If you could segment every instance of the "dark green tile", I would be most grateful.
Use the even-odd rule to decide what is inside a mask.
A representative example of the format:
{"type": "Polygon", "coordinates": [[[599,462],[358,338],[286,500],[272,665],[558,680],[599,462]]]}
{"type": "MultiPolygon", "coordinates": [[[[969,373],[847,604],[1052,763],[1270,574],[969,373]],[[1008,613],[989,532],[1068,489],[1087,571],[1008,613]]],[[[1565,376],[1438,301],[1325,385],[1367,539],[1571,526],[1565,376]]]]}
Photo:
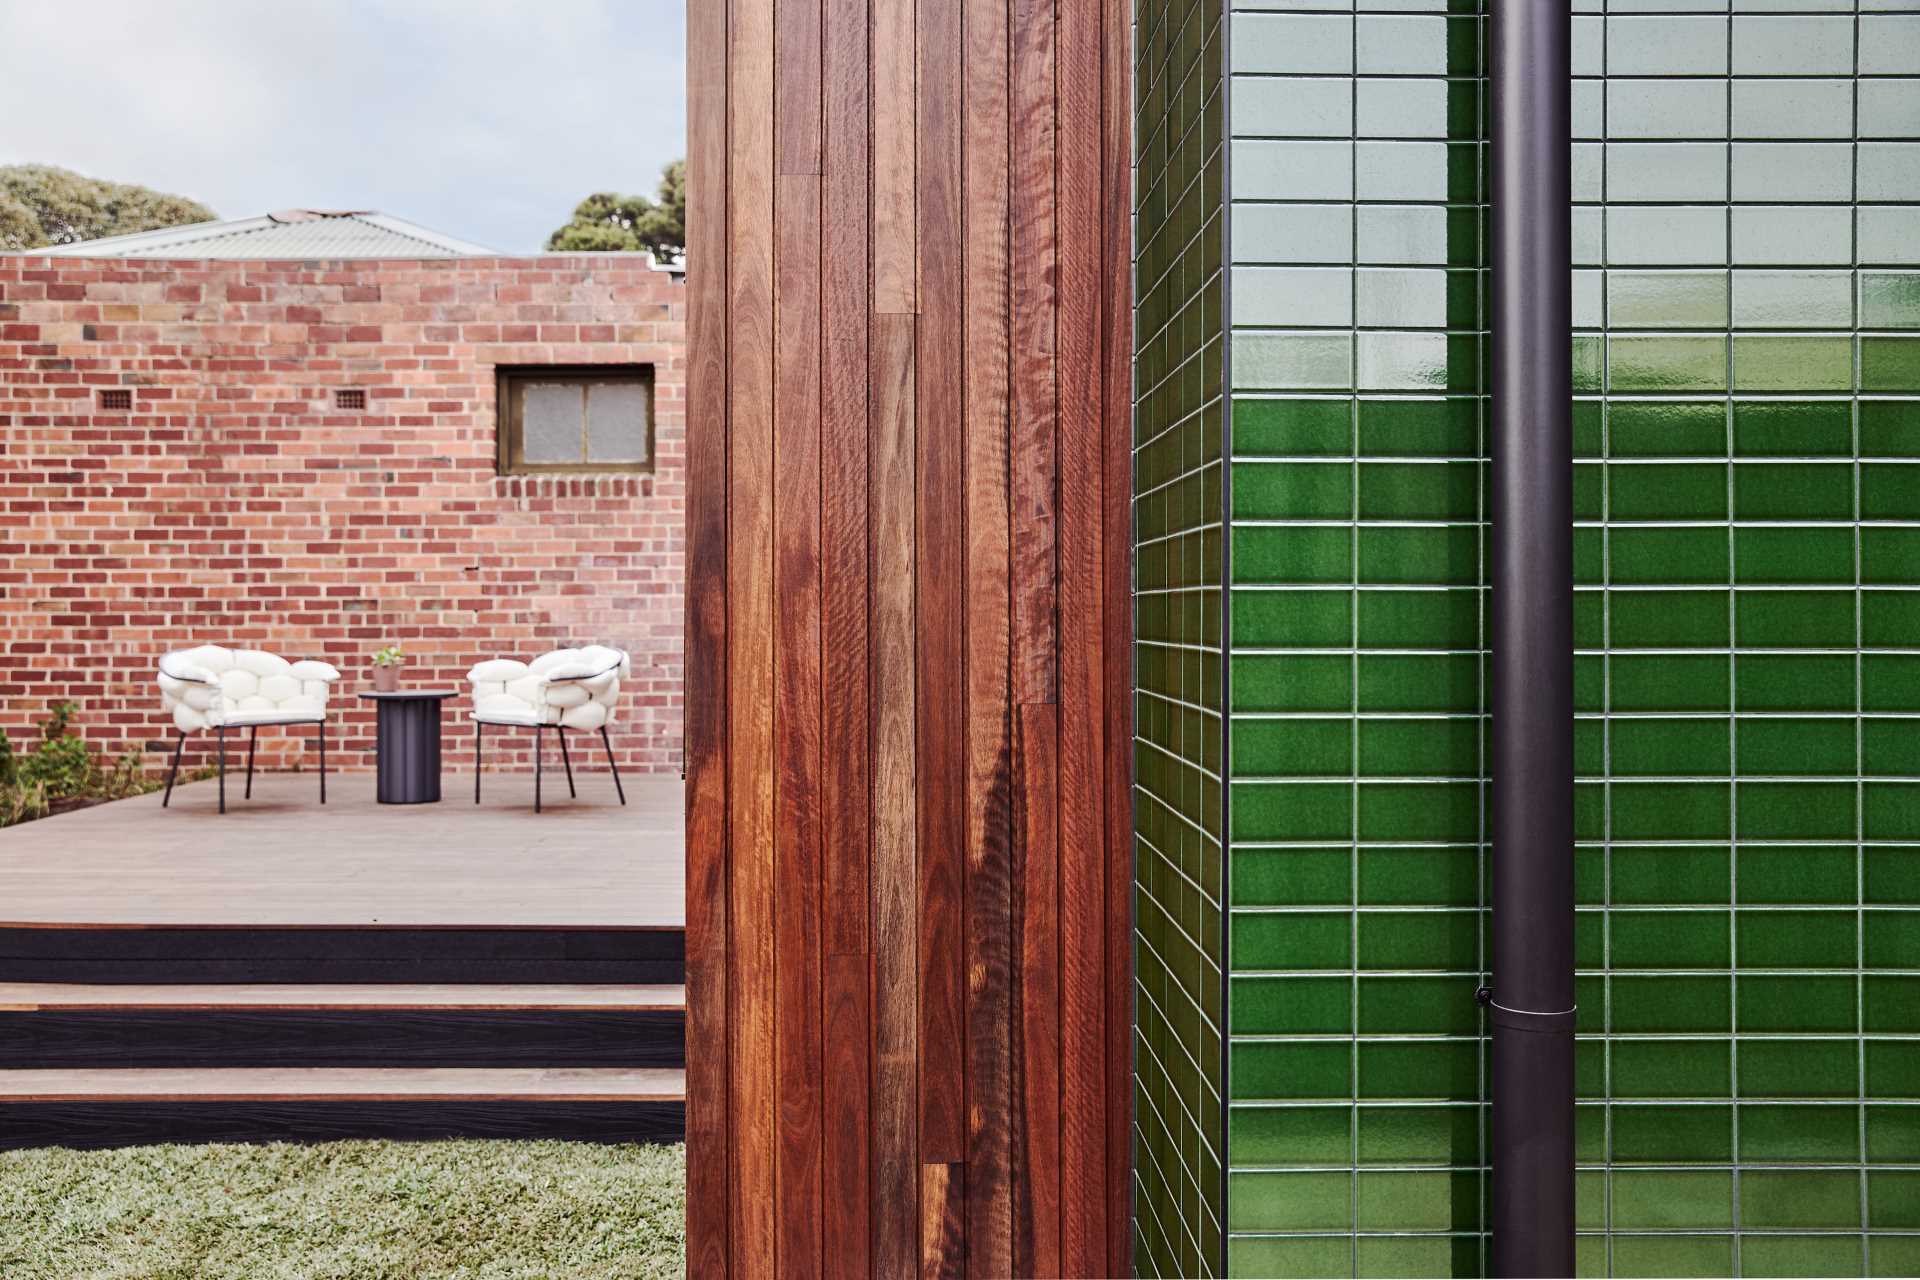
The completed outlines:
{"type": "Polygon", "coordinates": [[[1610,913],[1610,957],[1614,969],[1723,969],[1731,962],[1730,912],[1724,911],[1650,911],[1616,910],[1610,913]]]}
{"type": "MultiPolygon", "coordinates": [[[[1354,1027],[1351,981],[1343,977],[1236,977],[1231,980],[1228,1003],[1230,1033],[1236,1035],[1263,1034],[1335,1034],[1351,1032],[1354,1027]]],[[[1236,951],[1234,962],[1237,968],[1266,967],[1246,963],[1236,951]]],[[[1242,930],[1236,929],[1235,936],[1238,943],[1242,930]]]]}
{"type": "Polygon", "coordinates": [[[1351,1177],[1343,1172],[1239,1172],[1229,1175],[1227,1213],[1229,1229],[1236,1232],[1303,1230],[1345,1230],[1351,1225],[1351,1177]]]}
{"type": "Polygon", "coordinates": [[[1656,719],[1644,720],[1618,719],[1610,725],[1612,770],[1618,776],[1727,775],[1731,770],[1730,729],[1726,720],[1656,719]]]}
{"type": "Polygon", "coordinates": [[[1477,840],[1479,832],[1480,789],[1477,783],[1434,783],[1412,784],[1367,781],[1358,788],[1358,839],[1369,842],[1438,841],[1461,843],[1477,840]]]}
{"type": "Polygon", "coordinates": [[[1827,839],[1852,837],[1857,827],[1856,790],[1852,783],[1785,782],[1740,782],[1737,788],[1738,834],[1741,839],[1827,839]]]}
{"type": "Polygon", "coordinates": [[[1478,852],[1471,848],[1363,848],[1359,853],[1359,899],[1367,905],[1473,905],[1478,901],[1477,884],[1478,852]]]}
{"type": "MultiPolygon", "coordinates": [[[[1480,1010],[1474,998],[1478,977],[1394,977],[1364,977],[1359,980],[1358,1030],[1362,1034],[1426,1034],[1471,1035],[1479,1032],[1480,1010]]],[[[1363,933],[1363,952],[1368,943],[1363,933]]]]}
{"type": "Polygon", "coordinates": [[[1623,1098],[1726,1098],[1731,1082],[1730,1049],[1728,1042],[1616,1039],[1612,1045],[1613,1096],[1623,1098]]]}
{"type": "Polygon", "coordinates": [[[1734,529],[1734,560],[1736,577],[1742,584],[1807,584],[1850,583],[1854,578],[1855,538],[1852,528],[1818,528],[1802,526],[1773,527],[1746,527],[1734,529]]]}
{"type": "Polygon", "coordinates": [[[1841,457],[1852,454],[1852,414],[1850,404],[1844,401],[1753,401],[1734,404],[1734,441],[1738,456],[1841,457]]]}
{"type": "Polygon", "coordinates": [[[1748,1277],[1822,1277],[1859,1275],[1862,1271],[1862,1245],[1859,1237],[1764,1235],[1743,1236],[1741,1252],[1741,1275],[1748,1277]]]}
{"type": "MultiPolygon", "coordinates": [[[[1608,533],[1610,575],[1613,583],[1631,585],[1686,585],[1731,582],[1729,567],[1729,540],[1724,528],[1612,528],[1608,533]]],[[[1851,580],[1851,545],[1849,537],[1848,579],[1851,580]]]]}
{"type": "Polygon", "coordinates": [[[1613,903],[1624,905],[1675,905],[1729,902],[1732,885],[1729,850],[1724,846],[1679,845],[1675,846],[1616,846],[1611,852],[1611,894],[1613,903]]]}
{"type": "MultiPolygon", "coordinates": [[[[1611,708],[1623,711],[1726,711],[1732,703],[1732,673],[1729,658],[1719,655],[1615,655],[1611,660],[1611,708]]],[[[1849,663],[1846,706],[1853,706],[1851,668],[1849,663]]],[[[1742,657],[1742,673],[1753,659],[1742,657]]]]}
{"type": "Polygon", "coordinates": [[[1240,462],[1232,468],[1232,514],[1234,519],[1350,519],[1353,509],[1353,467],[1345,463],[1310,463],[1293,461],[1268,463],[1240,462]]]}
{"type": "Polygon", "coordinates": [[[1478,1097],[1478,1041],[1414,1041],[1363,1041],[1358,1045],[1359,1097],[1369,1099],[1431,1099],[1453,1101],[1478,1097]]]}
{"type": "Polygon", "coordinates": [[[1352,833],[1352,790],[1349,784],[1298,783],[1286,784],[1237,783],[1230,788],[1232,837],[1236,840],[1322,842],[1332,839],[1349,839],[1352,833]]]}
{"type": "Polygon", "coordinates": [[[1904,463],[1869,463],[1861,466],[1861,494],[1860,517],[1869,520],[1920,520],[1920,464],[1904,463]]]}
{"type": "Polygon", "coordinates": [[[1731,1160],[1733,1148],[1731,1106],[1695,1106],[1625,1105],[1612,1108],[1613,1158],[1616,1162],[1669,1163],[1710,1163],[1731,1160]]]}
{"type": "Polygon", "coordinates": [[[1423,400],[1361,400],[1358,407],[1360,449],[1364,456],[1467,456],[1479,453],[1481,401],[1465,398],[1423,400]]]}
{"type": "Polygon", "coordinates": [[[1850,655],[1742,655],[1735,673],[1737,706],[1740,711],[1852,711],[1855,704],[1855,659],[1850,655]]]}
{"type": "Polygon", "coordinates": [[[1611,403],[1607,411],[1609,453],[1616,458],[1727,455],[1727,420],[1725,406],[1719,403],[1628,401],[1611,403]]]}
{"type": "Polygon", "coordinates": [[[1256,584],[1338,583],[1353,581],[1351,529],[1343,527],[1321,526],[1274,527],[1236,527],[1232,533],[1233,574],[1235,583],[1256,584]]]}
{"type": "Polygon", "coordinates": [[[1474,520],[1478,514],[1481,464],[1468,462],[1390,463],[1372,462],[1359,465],[1359,512],[1361,519],[1426,520],[1474,520]]]}
{"type": "Polygon", "coordinates": [[[1821,1040],[1800,1038],[1779,1040],[1743,1039],[1740,1045],[1741,1096],[1749,1098],[1841,1098],[1858,1096],[1858,1050],[1854,1040],[1821,1040]]]}
{"type": "Polygon", "coordinates": [[[1693,463],[1645,463],[1608,466],[1609,514],[1615,520],[1725,519],[1727,514],[1727,474],[1725,465],[1693,463]]]}
{"type": "Polygon", "coordinates": [[[1350,1110],[1345,1107],[1267,1107],[1231,1106],[1228,1117],[1228,1152],[1236,1167],[1307,1164],[1340,1164],[1349,1161],[1352,1144],[1350,1110]]]}
{"type": "Polygon", "coordinates": [[[1239,712],[1284,711],[1342,711],[1352,707],[1352,661],[1344,656],[1296,655],[1236,655],[1231,664],[1233,710],[1239,712]]]}
{"type": "MultiPolygon", "coordinates": [[[[1359,773],[1369,777],[1477,777],[1479,773],[1481,721],[1475,717],[1427,720],[1391,719],[1360,720],[1359,724],[1359,773]]],[[[1365,831],[1369,807],[1366,797],[1362,797],[1362,826],[1365,831]]]]}
{"type": "Polygon", "coordinates": [[[1904,400],[1863,400],[1859,402],[1860,449],[1862,457],[1893,456],[1920,457],[1920,401],[1904,400]]]}
{"type": "Polygon", "coordinates": [[[1850,903],[1856,899],[1856,848],[1850,845],[1774,847],[1763,845],[1741,847],[1738,856],[1739,902],[1747,904],[1850,903]]]}
{"type": "Polygon", "coordinates": [[[1233,1100],[1347,1099],[1352,1096],[1351,1041],[1290,1041],[1235,1042],[1230,1049],[1230,1081],[1233,1100]]]}
{"type": "Polygon", "coordinates": [[[1344,846],[1334,848],[1236,849],[1230,860],[1233,905],[1239,906],[1347,904],[1352,898],[1352,851],[1344,846]]]}
{"type": "MultiPolygon", "coordinates": [[[[1738,986],[1739,1026],[1743,1033],[1784,1033],[1805,1032],[1852,1033],[1858,1030],[1858,1001],[1857,980],[1851,976],[1827,976],[1807,974],[1773,975],[1743,973],[1738,986]]],[[[1742,971],[1764,963],[1748,957],[1744,943],[1747,934],[1742,931],[1742,971]]],[[[1831,967],[1852,968],[1850,955],[1846,963],[1831,967]]]]}
{"type": "Polygon", "coordinates": [[[1852,1163],[1860,1158],[1859,1116],[1855,1108],[1826,1105],[1754,1104],[1739,1107],[1741,1160],[1770,1163],[1852,1163]]]}
{"type": "Polygon", "coordinates": [[[1348,455],[1353,442],[1353,406],[1346,399],[1263,399],[1237,396],[1232,403],[1233,454],[1238,457],[1263,456],[1348,455]]]}
{"type": "Polygon", "coordinates": [[[1743,1173],[1740,1189],[1742,1226],[1757,1229],[1856,1229],[1860,1227],[1860,1187],[1858,1174],[1839,1170],[1748,1170],[1743,1173]]]}
{"type": "Polygon", "coordinates": [[[1727,647],[1731,634],[1727,591],[1620,591],[1613,591],[1609,605],[1612,641],[1615,648],[1682,648],[1727,647]]]}
{"type": "Polygon", "coordinates": [[[1852,593],[1843,591],[1744,590],[1735,592],[1735,635],[1739,646],[1759,648],[1852,648],[1855,635],[1855,611],[1852,593]]]}
{"type": "Polygon", "coordinates": [[[1920,655],[1870,653],[1861,657],[1862,695],[1862,709],[1871,712],[1906,712],[1920,710],[1920,655]]]}
{"type": "Polygon", "coordinates": [[[1472,712],[1480,707],[1480,660],[1477,654],[1457,655],[1363,655],[1359,661],[1359,704],[1361,711],[1384,712],[1472,712]]]}
{"type": "Polygon", "coordinates": [[[1345,719],[1241,719],[1234,721],[1230,738],[1233,774],[1237,778],[1291,776],[1329,776],[1350,774],[1353,766],[1352,723],[1345,719]]]}
{"type": "Polygon", "coordinates": [[[1364,648],[1407,648],[1468,649],[1478,647],[1481,593],[1475,589],[1433,591],[1368,590],[1357,593],[1359,644],[1364,648]]]}
{"type": "Polygon", "coordinates": [[[1703,783],[1617,782],[1612,789],[1612,834],[1616,840],[1725,840],[1730,834],[1732,789],[1726,784],[1703,783]]]}
{"type": "Polygon", "coordinates": [[[1860,531],[1862,582],[1875,585],[1920,585],[1920,529],[1904,527],[1878,527],[1868,526],[1860,531]]]}
{"type": "Polygon", "coordinates": [[[1230,593],[1232,612],[1232,638],[1235,648],[1345,648],[1352,644],[1352,594],[1342,591],[1237,590],[1230,593]]]}
{"type": "Polygon", "coordinates": [[[1358,530],[1359,581],[1370,584],[1425,585],[1475,584],[1480,580],[1479,529],[1475,525],[1448,527],[1363,527],[1358,530]]]}
{"type": "Polygon", "coordinates": [[[1429,970],[1474,971],[1478,968],[1480,916],[1476,911],[1424,911],[1361,911],[1358,918],[1358,968],[1380,970],[1429,970]]]}
{"type": "Polygon", "coordinates": [[[1357,1227],[1363,1231],[1431,1231],[1476,1230],[1480,1226],[1479,1203],[1481,1178],[1478,1171],[1362,1171],[1357,1177],[1357,1227]]]}
{"type": "Polygon", "coordinates": [[[1695,1034],[1730,1033],[1733,1027],[1733,985],[1730,977],[1679,975],[1638,976],[1616,976],[1610,980],[1611,1004],[1611,1030],[1617,1034],[1695,1034]]]}
{"type": "Polygon", "coordinates": [[[1479,1133],[1482,1117],[1479,1107],[1471,1105],[1406,1107],[1372,1106],[1358,1109],[1358,1152],[1361,1164],[1427,1164],[1478,1165],[1481,1159],[1479,1133]]]}
{"type": "Polygon", "coordinates": [[[1620,1231],[1731,1228],[1733,1217],[1733,1179],[1730,1170],[1620,1170],[1611,1179],[1613,1229],[1620,1231]]]}
{"type": "Polygon", "coordinates": [[[1622,1235],[1611,1240],[1612,1274],[1618,1277],[1722,1277],[1733,1273],[1731,1236],[1691,1236],[1680,1234],[1622,1235]]]}
{"type": "Polygon", "coordinates": [[[1234,972],[1257,970],[1280,971],[1347,969],[1352,964],[1352,918],[1344,912],[1233,913],[1230,924],[1229,953],[1234,972]]]}

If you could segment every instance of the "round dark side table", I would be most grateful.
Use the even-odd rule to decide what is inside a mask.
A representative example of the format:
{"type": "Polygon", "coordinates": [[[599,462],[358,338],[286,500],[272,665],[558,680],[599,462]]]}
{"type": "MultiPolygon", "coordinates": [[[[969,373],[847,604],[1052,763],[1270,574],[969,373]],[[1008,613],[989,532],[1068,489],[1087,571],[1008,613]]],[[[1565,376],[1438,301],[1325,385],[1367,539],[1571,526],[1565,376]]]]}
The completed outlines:
{"type": "Polygon", "coordinates": [[[357,696],[377,702],[377,801],[383,804],[414,804],[438,802],[441,798],[441,701],[458,696],[455,690],[409,690],[389,692],[362,692],[357,696]]]}

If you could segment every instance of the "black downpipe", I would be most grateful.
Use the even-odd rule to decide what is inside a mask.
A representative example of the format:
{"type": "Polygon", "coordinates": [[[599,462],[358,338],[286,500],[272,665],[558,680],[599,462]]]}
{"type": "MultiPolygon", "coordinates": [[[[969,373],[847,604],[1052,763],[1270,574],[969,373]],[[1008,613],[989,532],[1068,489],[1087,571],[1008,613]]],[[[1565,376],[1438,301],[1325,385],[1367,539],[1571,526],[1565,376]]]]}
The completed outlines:
{"type": "Polygon", "coordinates": [[[1492,1273],[1497,1276],[1572,1276],[1574,1261],[1574,1021],[1571,354],[1570,5],[1564,0],[1495,0],[1492,9],[1492,414],[1491,543],[1492,987],[1482,994],[1491,1028],[1492,1273]]]}

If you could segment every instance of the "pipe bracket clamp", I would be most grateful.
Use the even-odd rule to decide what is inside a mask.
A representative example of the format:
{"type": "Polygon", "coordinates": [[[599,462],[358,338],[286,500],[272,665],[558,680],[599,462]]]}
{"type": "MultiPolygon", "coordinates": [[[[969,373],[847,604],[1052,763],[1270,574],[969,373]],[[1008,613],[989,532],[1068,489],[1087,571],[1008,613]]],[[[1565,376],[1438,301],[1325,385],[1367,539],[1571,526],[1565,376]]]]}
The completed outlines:
{"type": "Polygon", "coordinates": [[[1577,1018],[1577,1005],[1565,1010],[1548,1012],[1524,1010],[1501,1005],[1494,999],[1490,987],[1479,987],[1475,993],[1476,1002],[1488,1009],[1489,1022],[1503,1029],[1539,1033],[1568,1033],[1574,1030],[1577,1018]]]}

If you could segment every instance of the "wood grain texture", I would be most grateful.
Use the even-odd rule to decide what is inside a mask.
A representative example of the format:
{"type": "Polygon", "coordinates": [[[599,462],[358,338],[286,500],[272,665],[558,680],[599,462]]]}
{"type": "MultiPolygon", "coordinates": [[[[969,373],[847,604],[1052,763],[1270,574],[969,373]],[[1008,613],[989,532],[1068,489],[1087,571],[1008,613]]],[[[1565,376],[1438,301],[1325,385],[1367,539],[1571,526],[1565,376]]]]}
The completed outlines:
{"type": "Polygon", "coordinates": [[[918,8],[916,244],[921,295],[916,336],[915,490],[916,494],[914,597],[916,615],[927,623],[916,628],[916,742],[920,1049],[919,1140],[922,1161],[956,1164],[966,1158],[963,893],[966,801],[964,643],[969,588],[966,578],[964,393],[965,217],[962,171],[962,61],[960,5],[930,4],[918,8]]]}
{"type": "Polygon", "coordinates": [[[871,695],[873,718],[872,863],[873,1051],[872,1076],[873,1262],[875,1275],[907,1275],[917,1267],[917,1096],[918,1082],[916,793],[913,581],[914,573],[914,317],[877,313],[872,328],[872,419],[870,489],[873,498],[871,695]]]}
{"type": "Polygon", "coordinates": [[[1055,353],[1057,317],[1056,95],[1054,53],[1055,9],[1053,0],[1012,0],[1010,110],[1012,200],[1010,205],[1011,425],[1013,691],[1017,703],[1054,702],[1057,696],[1055,523],[1057,506],[1057,407],[1055,353]]]}
{"type": "Polygon", "coordinates": [[[685,1126],[688,1151],[687,1263],[690,1274],[728,1274],[731,1190],[729,1138],[730,1074],[729,1000],[727,988],[728,834],[726,682],[728,422],[727,361],[731,345],[727,322],[727,5],[693,1],[687,15],[688,167],[688,254],[705,265],[694,272],[688,300],[688,584],[686,610],[686,969],[688,1037],[702,1049],[689,1066],[685,1126]]]}
{"type": "Polygon", "coordinates": [[[967,6],[963,15],[964,81],[963,187],[966,194],[964,271],[965,589],[965,965],[966,1271],[974,1277],[1008,1276],[1013,1265],[1011,1026],[1012,905],[1011,900],[1012,792],[1010,584],[1008,222],[1009,218],[1008,29],[1004,5],[967,6]]]}
{"type": "Polygon", "coordinates": [[[1046,702],[1019,706],[1016,787],[1015,883],[1019,938],[1017,959],[1014,1104],[1016,1121],[1016,1248],[1014,1274],[1026,1276],[1061,1275],[1060,1048],[1059,916],[1057,819],[1057,705],[1046,702]]]}
{"type": "Polygon", "coordinates": [[[748,1278],[775,1274],[775,1135],[774,722],[776,663],[774,553],[774,310],[773,58],[774,0],[730,0],[728,250],[729,320],[729,530],[728,549],[730,946],[729,950],[732,1219],[730,1261],[735,1274],[748,1278]]]}
{"type": "Polygon", "coordinates": [[[820,179],[813,174],[782,174],[776,184],[776,276],[774,484],[775,629],[775,825],[774,912],[777,1123],[776,1246],[782,1275],[818,1275],[821,1244],[821,958],[823,683],[821,600],[820,179]]]}
{"type": "Polygon", "coordinates": [[[694,670],[707,672],[688,811],[703,798],[690,874],[688,1059],[695,1089],[723,1089],[724,1107],[691,1106],[693,1155],[711,1151],[725,1173],[691,1170],[689,1219],[702,1275],[1107,1275],[1124,1267],[1128,1183],[1129,590],[1127,12],[1120,1],[994,0],[964,5],[895,0],[729,0],[725,26],[700,17],[729,115],[718,160],[722,269],[688,275],[705,304],[711,450],[689,537],[709,580],[693,592],[694,670]]]}
{"type": "Polygon", "coordinates": [[[915,191],[916,143],[916,89],[915,0],[873,0],[870,55],[872,188],[871,196],[873,284],[872,309],[879,314],[913,313],[918,305],[915,191]]]}

